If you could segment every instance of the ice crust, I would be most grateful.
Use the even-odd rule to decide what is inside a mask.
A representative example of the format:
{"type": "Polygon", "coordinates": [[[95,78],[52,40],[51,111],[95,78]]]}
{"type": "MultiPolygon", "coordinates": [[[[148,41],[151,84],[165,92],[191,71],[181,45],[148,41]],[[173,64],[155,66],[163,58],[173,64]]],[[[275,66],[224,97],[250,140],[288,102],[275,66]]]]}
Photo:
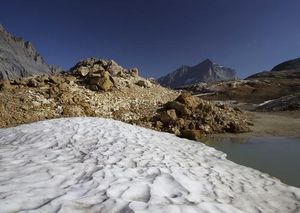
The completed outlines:
{"type": "Polygon", "coordinates": [[[0,212],[129,212],[170,212],[174,213],[213,212],[231,213],[240,212],[300,212],[300,189],[283,184],[277,179],[253,169],[236,164],[226,159],[225,154],[201,143],[179,138],[167,133],[162,133],[112,120],[96,118],[70,118],[44,121],[7,129],[0,129],[0,212]]]}

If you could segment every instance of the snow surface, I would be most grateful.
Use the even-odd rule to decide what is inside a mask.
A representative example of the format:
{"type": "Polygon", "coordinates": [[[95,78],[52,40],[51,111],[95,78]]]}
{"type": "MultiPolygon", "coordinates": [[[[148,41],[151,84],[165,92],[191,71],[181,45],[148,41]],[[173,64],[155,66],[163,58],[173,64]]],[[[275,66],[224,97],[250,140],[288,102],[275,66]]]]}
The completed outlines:
{"type": "Polygon", "coordinates": [[[272,100],[268,100],[263,102],[263,103],[258,104],[258,106],[262,106],[267,104],[275,100],[273,100],[272,98],[272,100]]]}
{"type": "Polygon", "coordinates": [[[72,118],[51,120],[5,129],[0,129],[0,212],[143,212],[224,212],[228,213],[243,212],[300,212],[300,189],[283,184],[278,180],[256,170],[235,164],[225,158],[225,154],[198,142],[181,139],[167,133],[162,133],[134,126],[117,121],[95,118],[72,118]]]}

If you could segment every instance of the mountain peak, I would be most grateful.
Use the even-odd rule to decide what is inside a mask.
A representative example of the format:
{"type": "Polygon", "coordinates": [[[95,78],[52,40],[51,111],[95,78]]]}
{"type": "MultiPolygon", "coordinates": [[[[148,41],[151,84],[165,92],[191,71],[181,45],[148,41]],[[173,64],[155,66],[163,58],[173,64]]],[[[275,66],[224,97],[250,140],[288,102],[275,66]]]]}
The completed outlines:
{"type": "Polygon", "coordinates": [[[182,66],[174,71],[158,79],[158,81],[161,85],[166,86],[173,88],[180,87],[186,85],[196,84],[202,82],[208,82],[228,80],[236,79],[235,72],[233,69],[221,66],[217,64],[212,62],[209,58],[207,58],[199,64],[192,66],[185,66],[185,69],[182,69],[182,66]]]}
{"type": "Polygon", "coordinates": [[[200,63],[209,63],[213,64],[213,62],[208,58],[206,59],[202,62],[200,63]]]}

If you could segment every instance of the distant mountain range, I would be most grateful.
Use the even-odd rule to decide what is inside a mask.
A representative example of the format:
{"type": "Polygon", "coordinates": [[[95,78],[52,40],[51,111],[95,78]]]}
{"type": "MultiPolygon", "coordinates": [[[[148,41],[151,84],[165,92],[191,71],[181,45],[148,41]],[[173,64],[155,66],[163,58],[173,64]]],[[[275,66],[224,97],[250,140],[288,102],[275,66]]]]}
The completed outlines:
{"type": "Polygon", "coordinates": [[[210,82],[228,80],[232,80],[236,79],[236,74],[235,70],[227,67],[221,66],[217,64],[212,62],[209,58],[199,64],[194,66],[190,66],[184,65],[172,72],[162,77],[157,80],[161,85],[173,88],[194,84],[202,82],[210,82]]]}
{"type": "Polygon", "coordinates": [[[21,38],[17,38],[13,36],[4,29],[2,25],[0,25],[0,79],[8,79],[10,80],[33,75],[48,74],[52,74],[61,70],[59,68],[51,65],[46,64],[43,58],[38,54],[33,45],[29,42],[25,41],[21,38]]]}

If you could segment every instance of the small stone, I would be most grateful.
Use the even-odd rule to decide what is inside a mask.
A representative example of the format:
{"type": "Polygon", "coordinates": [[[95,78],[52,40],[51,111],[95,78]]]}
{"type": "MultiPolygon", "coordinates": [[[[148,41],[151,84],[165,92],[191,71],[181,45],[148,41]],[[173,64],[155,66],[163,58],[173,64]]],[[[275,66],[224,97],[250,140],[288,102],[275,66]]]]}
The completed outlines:
{"type": "Polygon", "coordinates": [[[131,76],[134,77],[138,77],[139,76],[139,72],[138,68],[133,68],[129,70],[131,76]]]}
{"type": "Polygon", "coordinates": [[[27,85],[27,86],[32,87],[38,87],[38,82],[34,79],[32,78],[28,80],[27,85]]]}
{"type": "Polygon", "coordinates": [[[4,81],[0,82],[0,90],[3,90],[1,91],[6,90],[10,90],[12,87],[9,80],[2,80],[4,81]]]}

